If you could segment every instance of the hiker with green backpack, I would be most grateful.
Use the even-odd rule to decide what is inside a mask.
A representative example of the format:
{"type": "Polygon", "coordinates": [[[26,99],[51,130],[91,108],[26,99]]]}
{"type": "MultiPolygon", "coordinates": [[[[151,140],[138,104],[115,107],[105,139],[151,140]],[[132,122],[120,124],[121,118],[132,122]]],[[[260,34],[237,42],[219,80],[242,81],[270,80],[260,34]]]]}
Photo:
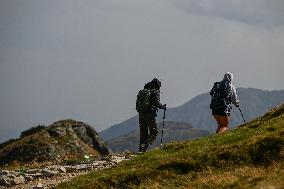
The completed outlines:
{"type": "Polygon", "coordinates": [[[152,144],[156,138],[158,134],[158,129],[155,117],[157,117],[157,113],[158,109],[162,109],[166,110],[166,104],[164,104],[164,105],[160,103],[160,92],[161,82],[156,78],[153,79],[153,80],[144,85],[144,89],[140,90],[137,96],[136,105],[136,109],[139,115],[140,138],[139,148],[139,152],[144,152],[147,150],[148,146],[152,144]],[[148,134],[149,132],[150,130],[150,134],[148,134]]]}
{"type": "Polygon", "coordinates": [[[229,72],[226,72],[224,76],[223,80],[219,82],[214,83],[214,85],[210,92],[211,97],[210,109],[212,109],[212,114],[216,121],[218,125],[218,127],[216,131],[217,134],[226,132],[228,130],[228,126],[230,117],[230,112],[232,108],[231,104],[233,104],[240,109],[239,106],[239,101],[237,97],[235,86],[232,84],[233,78],[233,74],[229,72]]]}

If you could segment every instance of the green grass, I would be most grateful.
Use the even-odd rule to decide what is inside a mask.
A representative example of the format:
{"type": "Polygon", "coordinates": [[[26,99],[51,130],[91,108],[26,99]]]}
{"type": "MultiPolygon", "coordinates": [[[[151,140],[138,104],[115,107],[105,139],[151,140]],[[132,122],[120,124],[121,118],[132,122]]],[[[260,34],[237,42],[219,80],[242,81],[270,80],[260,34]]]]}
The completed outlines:
{"type": "Polygon", "coordinates": [[[267,188],[271,187],[278,188],[284,188],[284,104],[282,106],[269,112],[263,116],[222,135],[213,135],[192,141],[184,142],[176,142],[166,145],[161,149],[156,149],[136,157],[129,161],[119,164],[119,166],[97,172],[92,172],[86,175],[80,176],[69,182],[60,184],[56,189],[66,188],[70,189],[81,188],[87,189],[96,188],[194,188],[198,189],[223,188],[267,188]]]}

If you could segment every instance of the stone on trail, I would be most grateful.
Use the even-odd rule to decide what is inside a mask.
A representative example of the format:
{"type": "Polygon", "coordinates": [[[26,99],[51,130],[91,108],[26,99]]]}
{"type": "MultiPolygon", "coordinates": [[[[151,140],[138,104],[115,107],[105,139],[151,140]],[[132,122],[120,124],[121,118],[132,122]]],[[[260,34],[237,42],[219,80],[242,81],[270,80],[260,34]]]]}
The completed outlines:
{"type": "Polygon", "coordinates": [[[35,189],[43,189],[44,188],[42,184],[39,182],[38,182],[36,186],[32,188],[35,189]]]}
{"type": "Polygon", "coordinates": [[[25,182],[25,178],[21,175],[19,177],[15,177],[15,178],[11,180],[11,184],[13,185],[17,185],[25,182]]]}

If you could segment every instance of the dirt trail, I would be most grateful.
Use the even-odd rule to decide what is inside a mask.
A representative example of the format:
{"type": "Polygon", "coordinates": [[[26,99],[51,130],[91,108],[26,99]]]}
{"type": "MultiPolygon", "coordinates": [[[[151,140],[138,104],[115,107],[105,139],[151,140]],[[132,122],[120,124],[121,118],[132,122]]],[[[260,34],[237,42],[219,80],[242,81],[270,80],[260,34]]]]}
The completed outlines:
{"type": "Polygon", "coordinates": [[[39,169],[32,169],[26,170],[24,175],[19,172],[15,171],[3,170],[0,171],[0,189],[43,189],[53,187],[63,182],[69,181],[78,176],[89,173],[91,171],[97,171],[115,166],[122,161],[128,160],[136,155],[114,154],[109,157],[108,159],[104,160],[95,161],[74,165],[55,165],[49,166],[39,169]]]}

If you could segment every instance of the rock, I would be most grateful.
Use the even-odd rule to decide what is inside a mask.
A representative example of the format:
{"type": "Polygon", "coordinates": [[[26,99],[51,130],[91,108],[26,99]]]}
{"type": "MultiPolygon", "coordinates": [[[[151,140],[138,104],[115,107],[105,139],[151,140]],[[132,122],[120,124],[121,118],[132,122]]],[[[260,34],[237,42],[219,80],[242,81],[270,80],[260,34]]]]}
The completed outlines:
{"type": "Polygon", "coordinates": [[[65,166],[66,172],[75,172],[77,169],[73,166],[65,166]]]}
{"type": "Polygon", "coordinates": [[[101,138],[95,130],[89,125],[82,122],[77,122],[77,123],[72,125],[73,128],[79,138],[87,143],[91,145],[96,149],[103,155],[105,155],[109,154],[109,150],[101,138]]]}
{"type": "Polygon", "coordinates": [[[26,170],[26,173],[29,174],[33,174],[38,173],[39,170],[37,169],[30,169],[26,170]]]}
{"type": "Polygon", "coordinates": [[[22,176],[18,176],[20,177],[15,177],[15,178],[11,180],[11,184],[13,185],[17,185],[25,182],[25,178],[22,176]]]}
{"type": "Polygon", "coordinates": [[[48,129],[48,132],[50,136],[55,137],[61,137],[66,135],[66,132],[64,127],[59,127],[59,126],[57,127],[53,127],[48,129]]]}
{"type": "Polygon", "coordinates": [[[0,162],[3,164],[8,164],[13,161],[22,162],[33,162],[31,161],[40,162],[48,161],[55,162],[61,162],[65,160],[74,159],[80,159],[84,154],[93,155],[96,157],[102,155],[110,153],[95,129],[85,123],[72,120],[63,120],[54,123],[38,132],[33,133],[33,137],[23,137],[18,140],[14,141],[8,145],[12,147],[7,149],[0,158],[0,162]]]}
{"type": "Polygon", "coordinates": [[[44,176],[49,177],[51,177],[59,174],[59,172],[58,171],[54,171],[47,169],[43,169],[41,172],[44,176]]]}
{"type": "Polygon", "coordinates": [[[30,175],[26,175],[24,176],[25,180],[30,181],[34,180],[34,177],[30,175]]]}
{"type": "Polygon", "coordinates": [[[75,177],[87,173],[92,170],[100,170],[108,168],[114,166],[121,161],[127,160],[129,159],[125,159],[125,154],[112,154],[106,158],[101,160],[85,162],[81,164],[71,165],[65,166],[67,165],[50,165],[44,168],[38,169],[27,169],[24,177],[20,176],[20,172],[16,171],[0,170],[0,188],[16,188],[20,189],[21,188],[40,189],[53,187],[62,182],[70,180],[75,177]],[[20,184],[25,182],[25,184],[20,184]],[[36,182],[38,184],[35,186],[36,182]],[[18,184],[18,186],[15,185],[18,184]],[[52,177],[55,176],[57,177],[52,177]]]}
{"type": "Polygon", "coordinates": [[[10,171],[8,170],[0,170],[0,175],[6,175],[10,173],[10,171]]]}
{"type": "Polygon", "coordinates": [[[32,188],[35,189],[43,189],[44,188],[42,184],[39,182],[38,182],[36,186],[32,188]]]}
{"type": "Polygon", "coordinates": [[[111,158],[112,162],[117,163],[121,162],[121,161],[125,160],[125,156],[112,156],[111,158]]]}
{"type": "Polygon", "coordinates": [[[5,175],[0,175],[0,180],[1,178],[5,178],[12,179],[16,177],[16,176],[10,173],[9,173],[5,175]]]}
{"type": "Polygon", "coordinates": [[[82,164],[71,166],[65,166],[66,172],[70,173],[71,172],[79,172],[90,171],[94,169],[98,166],[97,164],[95,165],[91,163],[87,164],[82,164]]]}
{"type": "Polygon", "coordinates": [[[15,173],[11,173],[5,176],[9,177],[10,179],[14,179],[18,176],[16,175],[20,176],[20,175],[15,173]]]}
{"type": "Polygon", "coordinates": [[[6,170],[2,170],[4,171],[1,171],[0,176],[0,178],[4,178],[13,179],[17,177],[17,174],[19,177],[19,174],[15,172],[6,170]]]}
{"type": "Polygon", "coordinates": [[[10,174],[10,176],[2,175],[0,178],[0,185],[2,186],[6,186],[17,185],[25,182],[25,178],[22,176],[18,176],[18,177],[14,175],[10,174]]]}
{"type": "MultiPolygon", "coordinates": [[[[28,174],[25,176],[30,176],[36,178],[40,178],[44,176],[41,172],[37,172],[33,174],[28,174]]],[[[39,170],[38,169],[38,171],[39,171],[39,170]]]]}
{"type": "Polygon", "coordinates": [[[66,171],[65,167],[62,166],[57,170],[61,173],[66,173],[66,171]]]}
{"type": "Polygon", "coordinates": [[[88,144],[92,144],[92,139],[88,136],[87,132],[86,127],[82,126],[84,125],[78,124],[77,125],[73,125],[73,128],[78,137],[88,144]]]}
{"type": "Polygon", "coordinates": [[[11,186],[12,184],[11,183],[11,179],[9,177],[5,176],[1,176],[0,179],[0,186],[11,186]]]}
{"type": "Polygon", "coordinates": [[[46,167],[50,170],[54,171],[58,171],[60,173],[66,173],[66,170],[64,166],[58,165],[53,165],[46,167]]]}

